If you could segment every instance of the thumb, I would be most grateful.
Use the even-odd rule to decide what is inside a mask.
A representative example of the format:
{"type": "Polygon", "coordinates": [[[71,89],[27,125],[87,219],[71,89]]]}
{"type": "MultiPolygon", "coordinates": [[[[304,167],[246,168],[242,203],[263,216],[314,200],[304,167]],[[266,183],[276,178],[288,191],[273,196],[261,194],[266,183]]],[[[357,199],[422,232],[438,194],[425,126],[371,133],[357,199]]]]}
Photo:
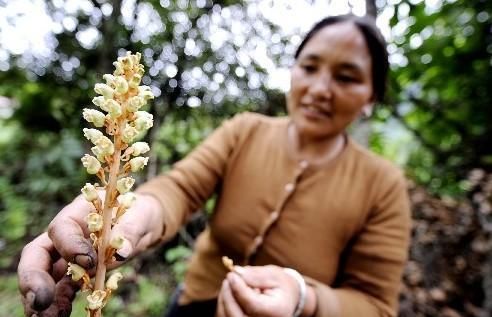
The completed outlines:
{"type": "Polygon", "coordinates": [[[117,249],[115,256],[117,261],[123,261],[135,255],[139,251],[143,251],[150,242],[150,234],[148,231],[144,221],[142,221],[142,217],[136,210],[130,209],[120,217],[117,224],[115,224],[111,231],[110,240],[115,240],[119,238],[123,238],[123,242],[120,248],[117,249]]]}

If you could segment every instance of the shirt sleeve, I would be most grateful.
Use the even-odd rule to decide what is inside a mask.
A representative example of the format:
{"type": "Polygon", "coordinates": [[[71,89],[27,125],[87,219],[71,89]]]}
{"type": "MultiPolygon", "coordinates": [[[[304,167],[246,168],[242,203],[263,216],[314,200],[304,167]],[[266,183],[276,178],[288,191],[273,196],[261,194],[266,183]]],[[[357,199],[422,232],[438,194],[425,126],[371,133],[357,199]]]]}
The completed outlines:
{"type": "Polygon", "coordinates": [[[240,114],[231,119],[226,121],[218,128],[202,143],[183,159],[175,164],[172,170],[156,177],[140,186],[136,192],[153,196],[160,202],[164,216],[164,228],[161,240],[166,241],[173,237],[179,229],[189,218],[190,214],[199,209],[212,194],[223,176],[230,157],[239,139],[239,132],[244,130],[247,114],[240,114]]]}
{"type": "Polygon", "coordinates": [[[342,317],[354,317],[363,316],[368,317],[397,316],[397,305],[403,268],[407,258],[411,223],[408,193],[405,179],[399,174],[390,181],[386,181],[386,189],[382,190],[373,209],[362,230],[348,247],[345,258],[340,265],[341,269],[339,283],[333,288],[317,281],[309,280],[308,284],[313,286],[318,299],[318,305],[315,317],[328,317],[331,309],[323,299],[330,292],[335,294],[339,302],[342,317]]]}

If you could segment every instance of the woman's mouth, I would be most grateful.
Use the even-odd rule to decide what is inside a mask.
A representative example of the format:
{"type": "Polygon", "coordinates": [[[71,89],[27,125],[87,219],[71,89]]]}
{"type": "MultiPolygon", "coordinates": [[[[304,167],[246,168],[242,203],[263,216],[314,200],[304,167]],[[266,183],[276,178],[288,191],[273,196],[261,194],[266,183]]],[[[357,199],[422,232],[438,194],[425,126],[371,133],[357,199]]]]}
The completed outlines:
{"type": "Polygon", "coordinates": [[[300,109],[304,116],[310,119],[316,120],[325,119],[332,116],[331,111],[327,111],[316,106],[310,105],[303,105],[300,109]]]}

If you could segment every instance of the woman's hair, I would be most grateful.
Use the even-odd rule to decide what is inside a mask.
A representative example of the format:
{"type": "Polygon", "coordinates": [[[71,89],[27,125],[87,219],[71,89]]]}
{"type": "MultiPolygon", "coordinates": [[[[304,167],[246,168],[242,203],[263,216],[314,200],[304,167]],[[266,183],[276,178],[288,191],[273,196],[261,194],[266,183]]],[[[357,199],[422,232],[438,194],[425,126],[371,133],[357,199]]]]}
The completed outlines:
{"type": "Polygon", "coordinates": [[[367,46],[369,50],[372,62],[372,82],[375,101],[383,101],[386,91],[386,81],[389,68],[388,55],[386,48],[386,43],[381,33],[377,27],[373,18],[367,16],[361,17],[349,14],[347,15],[332,16],[327,17],[315,24],[312,28],[306,35],[295,52],[295,59],[297,59],[299,55],[309,40],[322,29],[327,26],[338,23],[346,22],[350,22],[354,24],[364,36],[367,46]]]}

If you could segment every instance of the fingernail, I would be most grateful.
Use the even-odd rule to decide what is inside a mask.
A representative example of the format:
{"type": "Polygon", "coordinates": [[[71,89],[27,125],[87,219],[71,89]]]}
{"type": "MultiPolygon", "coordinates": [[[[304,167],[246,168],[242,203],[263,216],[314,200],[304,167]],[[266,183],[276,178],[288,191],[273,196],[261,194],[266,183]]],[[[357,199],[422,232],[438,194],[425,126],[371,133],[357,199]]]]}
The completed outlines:
{"type": "Polygon", "coordinates": [[[26,294],[26,299],[28,303],[32,308],[35,301],[36,296],[34,292],[30,291],[26,294]]]}
{"type": "Polygon", "coordinates": [[[119,262],[124,261],[126,260],[126,257],[124,257],[117,253],[115,253],[114,256],[116,260],[117,261],[121,261],[119,262]]]}
{"type": "Polygon", "coordinates": [[[88,255],[84,254],[80,254],[75,256],[75,262],[80,265],[87,269],[90,269],[94,267],[94,263],[93,258],[88,255]]]}
{"type": "Polygon", "coordinates": [[[54,295],[53,292],[48,291],[44,289],[42,289],[35,293],[33,291],[29,291],[26,295],[26,298],[31,307],[34,311],[42,311],[46,309],[52,304],[54,295]]]}
{"type": "Polygon", "coordinates": [[[127,239],[125,239],[121,248],[117,250],[115,258],[119,261],[118,259],[118,255],[121,258],[125,259],[129,257],[132,251],[132,247],[130,243],[127,239]]]}
{"type": "Polygon", "coordinates": [[[30,316],[32,317],[37,317],[39,316],[35,313],[30,316]]]}

